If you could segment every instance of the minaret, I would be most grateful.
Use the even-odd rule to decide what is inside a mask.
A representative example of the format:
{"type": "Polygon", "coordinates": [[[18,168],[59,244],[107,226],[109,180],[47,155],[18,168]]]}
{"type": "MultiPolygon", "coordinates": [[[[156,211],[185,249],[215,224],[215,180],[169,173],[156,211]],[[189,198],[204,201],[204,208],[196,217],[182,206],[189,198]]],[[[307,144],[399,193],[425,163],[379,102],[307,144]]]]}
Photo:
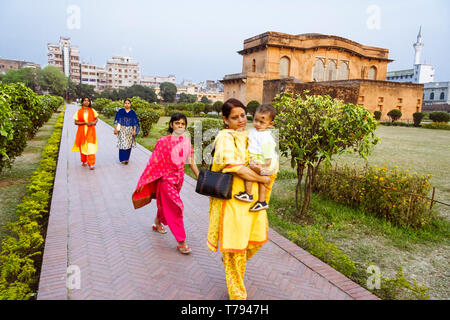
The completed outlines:
{"type": "Polygon", "coordinates": [[[424,46],[424,45],[422,42],[421,27],[420,27],[418,36],[417,37],[417,42],[413,45],[415,52],[415,58],[414,65],[416,65],[420,64],[420,61],[421,51],[424,46]]]}

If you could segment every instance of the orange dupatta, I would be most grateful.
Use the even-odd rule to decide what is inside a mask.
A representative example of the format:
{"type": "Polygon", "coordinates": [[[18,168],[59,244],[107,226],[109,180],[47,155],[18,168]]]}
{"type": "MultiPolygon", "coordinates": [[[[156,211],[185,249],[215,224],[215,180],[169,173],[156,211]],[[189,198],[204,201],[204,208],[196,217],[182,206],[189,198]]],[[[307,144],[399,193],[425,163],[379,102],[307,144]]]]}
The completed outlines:
{"type": "MultiPolygon", "coordinates": [[[[96,135],[95,126],[89,126],[86,135],[84,125],[79,125],[78,128],[76,136],[75,145],[81,149],[81,146],[85,144],[86,142],[89,143],[95,144],[97,139],[96,140],[96,135]]],[[[92,108],[88,108],[88,122],[92,122],[95,121],[95,116],[93,111],[92,108]]],[[[78,110],[78,121],[83,122],[87,122],[85,121],[84,118],[84,109],[82,108],[78,110]]]]}

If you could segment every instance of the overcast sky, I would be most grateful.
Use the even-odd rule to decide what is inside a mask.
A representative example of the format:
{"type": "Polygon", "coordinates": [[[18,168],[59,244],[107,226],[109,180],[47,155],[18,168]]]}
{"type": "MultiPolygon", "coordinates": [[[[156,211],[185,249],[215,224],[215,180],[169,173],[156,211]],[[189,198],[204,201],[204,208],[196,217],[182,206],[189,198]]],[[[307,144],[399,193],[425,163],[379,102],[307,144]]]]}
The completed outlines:
{"type": "Polygon", "coordinates": [[[267,31],[273,31],[291,34],[318,33],[341,36],[365,45],[390,49],[389,58],[396,60],[388,66],[388,71],[412,68],[414,57],[413,46],[421,24],[424,46],[421,61],[434,65],[436,72],[435,81],[450,81],[450,1],[446,0],[375,0],[371,1],[361,0],[322,1],[300,0],[229,0],[225,1],[203,0],[35,0],[0,0],[0,58],[25,60],[47,65],[47,43],[57,43],[60,36],[71,37],[73,45],[79,46],[82,60],[102,66],[114,55],[128,55],[140,62],[142,75],[155,75],[164,76],[175,74],[179,83],[185,78],[197,81],[222,79],[225,74],[240,73],[242,68],[242,57],[236,52],[242,49],[244,40],[267,31]]]}

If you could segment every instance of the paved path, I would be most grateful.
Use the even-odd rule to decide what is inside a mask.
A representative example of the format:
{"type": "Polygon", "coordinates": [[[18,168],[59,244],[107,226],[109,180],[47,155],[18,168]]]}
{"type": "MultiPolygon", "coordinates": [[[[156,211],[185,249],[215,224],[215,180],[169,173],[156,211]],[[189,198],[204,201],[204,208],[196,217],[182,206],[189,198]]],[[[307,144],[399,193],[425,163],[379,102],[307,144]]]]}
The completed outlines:
{"type": "MultiPolygon", "coordinates": [[[[131,194],[149,158],[150,152],[141,146],[133,149],[130,163],[127,167],[119,164],[115,138],[112,128],[101,120],[97,126],[99,146],[95,171],[80,166],[79,153],[70,152],[77,131],[72,118],[78,107],[67,105],[44,253],[38,293],[38,299],[140,299],[217,300],[228,299],[224,271],[220,253],[208,252],[205,242],[208,223],[208,198],[195,194],[195,181],[186,175],[181,194],[185,207],[185,225],[189,244],[194,252],[185,257],[176,251],[176,243],[171,233],[161,235],[151,230],[152,222],[156,214],[156,202],[135,211],[131,201],[131,194]],[[76,275],[72,270],[67,274],[68,266],[79,266],[81,283],[80,289],[67,289],[66,280],[76,275]]],[[[378,299],[369,292],[272,230],[268,232],[270,240],[248,264],[245,281],[249,300],[260,299],[264,300],[277,299],[295,300],[312,299],[378,299]]]]}

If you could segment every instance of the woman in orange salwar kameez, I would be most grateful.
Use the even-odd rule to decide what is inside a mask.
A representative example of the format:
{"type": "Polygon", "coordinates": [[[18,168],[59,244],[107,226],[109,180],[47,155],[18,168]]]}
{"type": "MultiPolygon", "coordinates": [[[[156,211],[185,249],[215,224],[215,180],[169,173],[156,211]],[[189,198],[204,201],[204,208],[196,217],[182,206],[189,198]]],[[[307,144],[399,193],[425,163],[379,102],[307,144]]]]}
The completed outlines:
{"type": "MultiPolygon", "coordinates": [[[[207,240],[207,245],[210,250],[222,252],[229,297],[232,300],[245,300],[247,296],[244,280],[247,261],[268,241],[268,221],[266,209],[258,212],[249,212],[252,204],[240,201],[234,198],[226,200],[215,198],[210,198],[209,217],[209,226],[207,240]]],[[[275,180],[275,176],[261,176],[247,167],[249,162],[248,141],[248,131],[246,131],[246,108],[239,100],[230,99],[224,103],[222,111],[223,119],[227,129],[220,131],[215,141],[215,149],[212,171],[234,174],[232,194],[236,194],[245,190],[244,180],[255,182],[252,187],[252,192],[258,195],[258,182],[266,185],[266,195],[269,200],[271,187],[275,180]]]]}
{"type": "Polygon", "coordinates": [[[75,125],[78,125],[75,142],[72,148],[72,152],[80,152],[80,158],[83,166],[89,165],[90,170],[94,170],[95,160],[95,153],[97,152],[98,148],[95,126],[98,121],[98,114],[92,107],[90,98],[86,97],[82,101],[82,107],[74,114],[75,125]]]}
{"type": "Polygon", "coordinates": [[[153,230],[163,234],[168,233],[162,225],[168,225],[178,243],[177,250],[184,254],[188,254],[192,251],[186,243],[186,236],[183,219],[183,214],[184,206],[179,194],[184,180],[184,171],[187,158],[191,168],[198,179],[198,169],[193,159],[193,149],[191,143],[187,137],[183,135],[187,125],[187,120],[185,114],[177,113],[170,118],[168,131],[171,135],[160,138],[156,144],[155,148],[132,196],[132,199],[135,209],[141,208],[151,202],[152,199],[157,199],[157,216],[154,221],[153,230]]]}

